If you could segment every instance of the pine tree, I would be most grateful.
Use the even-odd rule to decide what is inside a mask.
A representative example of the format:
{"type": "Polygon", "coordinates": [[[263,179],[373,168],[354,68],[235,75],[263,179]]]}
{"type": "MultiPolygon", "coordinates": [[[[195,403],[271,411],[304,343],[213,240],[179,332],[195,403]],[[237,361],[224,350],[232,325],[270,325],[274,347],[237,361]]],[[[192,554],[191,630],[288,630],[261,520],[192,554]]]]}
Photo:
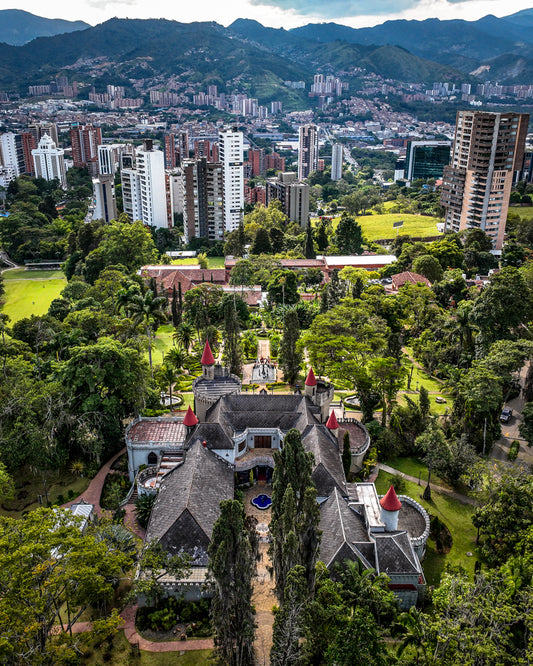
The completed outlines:
{"type": "Polygon", "coordinates": [[[297,379],[303,357],[302,352],[297,350],[297,345],[300,335],[300,330],[297,312],[293,309],[287,311],[284,317],[283,336],[280,344],[279,355],[279,362],[284,374],[284,380],[290,384],[294,384],[297,379]]]}
{"type": "Polygon", "coordinates": [[[430,410],[430,402],[428,390],[422,385],[419,392],[419,407],[421,415],[423,416],[424,420],[428,417],[430,410]]]}
{"type": "Polygon", "coordinates": [[[177,311],[178,324],[179,326],[182,322],[183,318],[183,302],[182,291],[181,282],[178,282],[178,292],[177,307],[177,311]]]}
{"type": "Polygon", "coordinates": [[[305,251],[305,257],[308,259],[312,259],[316,258],[316,255],[314,247],[312,228],[310,221],[309,220],[306,228],[305,251]]]}
{"type": "Polygon", "coordinates": [[[351,464],[351,457],[350,436],[348,431],[346,431],[343,438],[343,442],[342,461],[346,479],[348,478],[350,472],[351,464]]]}
{"type": "Polygon", "coordinates": [[[264,227],[260,227],[257,231],[254,241],[250,250],[250,253],[254,255],[267,254],[272,254],[272,247],[269,236],[267,231],[264,227]]]}
{"type": "Polygon", "coordinates": [[[225,364],[233,374],[240,375],[242,372],[242,362],[243,354],[242,345],[240,339],[240,332],[237,311],[233,302],[227,301],[224,308],[224,328],[225,332],[224,339],[224,354],[223,359],[225,364]]]}
{"type": "Polygon", "coordinates": [[[236,244],[236,256],[241,257],[244,255],[245,249],[246,240],[243,222],[241,218],[238,226],[238,230],[236,244]]]}
{"type": "Polygon", "coordinates": [[[252,579],[255,572],[258,553],[258,544],[255,527],[255,521],[246,518],[242,503],[236,500],[226,500],[220,503],[220,515],[214,525],[211,542],[208,549],[209,559],[209,572],[214,582],[214,593],[211,610],[211,616],[215,637],[215,654],[221,664],[232,666],[251,666],[254,662],[254,652],[253,645],[255,624],[252,602],[252,579]]]}
{"type": "Polygon", "coordinates": [[[326,226],[326,221],[322,220],[318,229],[317,240],[317,245],[320,252],[322,252],[326,250],[329,244],[326,226]]]}

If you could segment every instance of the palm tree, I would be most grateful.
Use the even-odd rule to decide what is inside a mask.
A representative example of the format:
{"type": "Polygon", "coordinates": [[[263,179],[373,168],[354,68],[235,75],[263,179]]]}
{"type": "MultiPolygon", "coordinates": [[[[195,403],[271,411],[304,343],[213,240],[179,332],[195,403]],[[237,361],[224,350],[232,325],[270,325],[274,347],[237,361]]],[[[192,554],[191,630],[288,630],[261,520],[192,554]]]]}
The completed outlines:
{"type": "Polygon", "coordinates": [[[412,606],[408,612],[404,612],[399,615],[397,631],[399,630],[403,634],[402,641],[397,651],[397,656],[400,657],[407,647],[413,647],[415,651],[415,664],[421,663],[425,664],[429,663],[427,652],[427,646],[423,620],[425,615],[419,610],[412,606]]]}
{"type": "Polygon", "coordinates": [[[186,359],[186,352],[179,348],[174,347],[169,350],[164,357],[164,363],[169,364],[178,371],[182,369],[186,359]]]}
{"type": "Polygon", "coordinates": [[[156,297],[151,290],[147,290],[144,296],[137,294],[132,297],[129,307],[134,323],[144,325],[148,340],[149,362],[151,374],[153,378],[152,350],[152,329],[157,323],[161,323],[167,320],[167,314],[163,312],[163,308],[167,301],[166,297],[156,297]]]}
{"type": "Polygon", "coordinates": [[[177,374],[175,368],[170,365],[165,364],[161,368],[161,377],[169,387],[170,408],[171,412],[173,411],[172,398],[172,388],[173,384],[177,381],[177,374]]]}
{"type": "Polygon", "coordinates": [[[174,342],[178,342],[183,348],[187,353],[194,337],[194,328],[191,324],[185,323],[181,323],[176,329],[173,335],[174,342]]]}

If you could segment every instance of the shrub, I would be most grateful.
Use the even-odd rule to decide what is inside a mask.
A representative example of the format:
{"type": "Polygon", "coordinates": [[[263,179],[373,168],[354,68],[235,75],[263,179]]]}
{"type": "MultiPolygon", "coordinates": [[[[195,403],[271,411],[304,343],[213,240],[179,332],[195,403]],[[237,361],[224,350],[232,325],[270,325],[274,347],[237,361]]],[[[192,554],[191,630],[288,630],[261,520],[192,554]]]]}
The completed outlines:
{"type": "Polygon", "coordinates": [[[517,457],[519,452],[520,446],[520,444],[518,440],[513,440],[513,441],[510,446],[510,448],[508,454],[508,460],[512,461],[516,460],[517,457]]]}
{"type": "Polygon", "coordinates": [[[395,474],[392,478],[392,480],[391,481],[395,491],[397,494],[401,494],[405,491],[406,485],[404,478],[399,474],[395,474]]]}

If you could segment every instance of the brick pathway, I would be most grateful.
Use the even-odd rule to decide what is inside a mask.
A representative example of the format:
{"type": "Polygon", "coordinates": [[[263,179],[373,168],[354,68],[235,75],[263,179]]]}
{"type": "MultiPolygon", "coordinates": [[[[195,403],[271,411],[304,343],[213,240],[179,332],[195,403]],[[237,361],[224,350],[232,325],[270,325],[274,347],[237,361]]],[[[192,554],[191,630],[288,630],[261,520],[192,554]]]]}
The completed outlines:
{"type": "Polygon", "coordinates": [[[126,452],[126,448],[124,448],[112,457],[99,471],[91,481],[87,489],[75,499],[69,501],[61,506],[63,508],[68,508],[73,504],[77,503],[83,500],[90,504],[94,505],[96,514],[101,515],[103,510],[100,505],[100,499],[105,479],[110,470],[112,465],[122,454],[126,452]]]}

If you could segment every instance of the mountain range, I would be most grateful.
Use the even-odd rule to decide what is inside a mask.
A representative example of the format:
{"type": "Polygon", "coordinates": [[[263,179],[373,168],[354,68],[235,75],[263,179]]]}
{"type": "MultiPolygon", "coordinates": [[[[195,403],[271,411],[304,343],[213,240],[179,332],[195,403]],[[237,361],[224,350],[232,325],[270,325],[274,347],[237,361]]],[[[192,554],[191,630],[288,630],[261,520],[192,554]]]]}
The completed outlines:
{"type": "Polygon", "coordinates": [[[69,21],[61,19],[50,19],[38,16],[22,10],[14,9],[7,9],[5,10],[0,10],[0,41],[12,45],[19,46],[29,42],[38,37],[49,36],[86,29],[91,26],[83,21],[69,21]]]}
{"type": "MultiPolygon", "coordinates": [[[[101,24],[65,34],[37,38],[23,45],[0,44],[0,89],[21,91],[30,83],[47,83],[61,71],[78,80],[98,84],[98,77],[104,77],[107,83],[131,85],[131,78],[158,81],[177,74],[192,82],[225,85],[226,81],[238,82],[247,92],[263,101],[279,99],[296,107],[305,103],[305,95],[283,86],[284,79],[312,81],[312,74],[318,70],[326,73],[352,70],[357,67],[398,80],[429,85],[434,81],[472,81],[489,80],[504,83],[533,83],[533,9],[521,11],[503,18],[488,16],[473,22],[459,20],[389,21],[375,27],[356,29],[333,23],[311,24],[289,30],[269,28],[249,19],[239,19],[226,28],[214,22],[184,23],[162,19],[112,19],[101,24]]],[[[4,14],[15,10],[2,10],[0,14],[0,26],[4,27],[4,14]]],[[[74,23],[65,22],[73,29],[74,23]]]]}

